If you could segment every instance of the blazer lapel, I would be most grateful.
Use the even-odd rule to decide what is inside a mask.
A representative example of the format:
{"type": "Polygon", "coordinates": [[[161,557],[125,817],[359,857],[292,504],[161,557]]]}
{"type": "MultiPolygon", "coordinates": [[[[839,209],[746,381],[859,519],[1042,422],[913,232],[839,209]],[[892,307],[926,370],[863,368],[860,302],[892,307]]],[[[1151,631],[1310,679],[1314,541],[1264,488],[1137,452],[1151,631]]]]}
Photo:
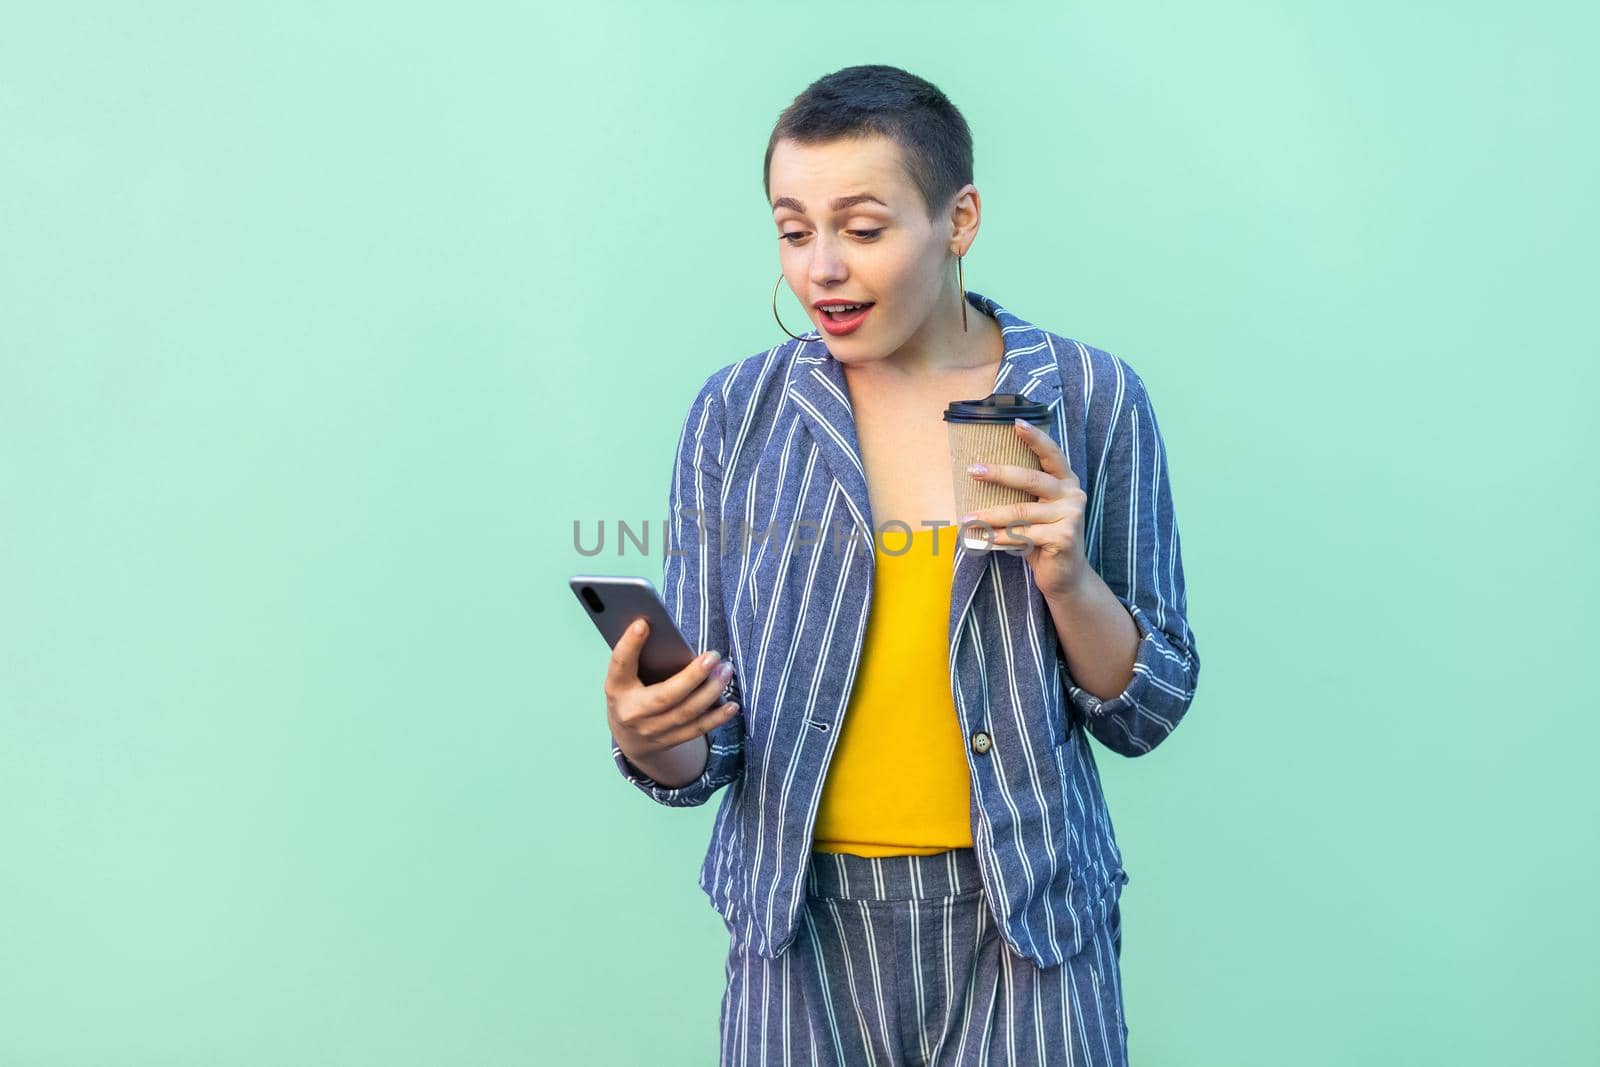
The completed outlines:
{"type": "Polygon", "coordinates": [[[830,474],[842,491],[870,556],[872,523],[868,489],[843,367],[820,342],[820,336],[813,331],[799,346],[789,369],[788,396],[799,410],[830,474]]]}
{"type": "MultiPolygon", "coordinates": [[[[839,486],[870,551],[874,532],[867,483],[843,366],[830,353],[815,330],[802,338],[789,369],[787,394],[798,408],[833,480],[839,486]]],[[[1000,323],[1005,351],[991,392],[1018,393],[1052,408],[1051,435],[1060,446],[1063,441],[1060,369],[1049,337],[1041,330],[981,294],[967,290],[968,299],[1000,323]]],[[[956,539],[950,605],[949,641],[953,651],[982,577],[992,567],[1026,568],[1022,559],[1003,552],[969,551],[956,539]]]]}
{"type": "MultiPolygon", "coordinates": [[[[991,392],[1020,394],[1051,408],[1051,436],[1060,446],[1064,438],[1061,404],[1061,377],[1052,344],[1043,331],[1009,312],[992,300],[969,290],[967,296],[1001,324],[1005,353],[991,392]]],[[[1020,557],[1001,551],[968,551],[957,536],[950,602],[949,642],[952,657],[981,579],[992,567],[1001,572],[1008,568],[1028,568],[1020,557]]],[[[1031,575],[1024,576],[1032,588],[1031,575]]]]}

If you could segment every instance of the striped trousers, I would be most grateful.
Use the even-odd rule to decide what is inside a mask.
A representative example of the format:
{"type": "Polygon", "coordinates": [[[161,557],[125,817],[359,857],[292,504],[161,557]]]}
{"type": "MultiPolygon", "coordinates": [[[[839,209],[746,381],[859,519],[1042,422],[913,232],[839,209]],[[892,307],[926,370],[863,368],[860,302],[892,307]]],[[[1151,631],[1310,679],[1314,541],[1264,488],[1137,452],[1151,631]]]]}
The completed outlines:
{"type": "Polygon", "coordinates": [[[1126,1067],[1127,1057],[1120,974],[1120,905],[1078,954],[1057,967],[1041,968],[1013,951],[999,934],[971,847],[934,854],[871,857],[813,851],[800,933],[776,961],[730,944],[720,1022],[722,1067],[778,1064],[819,1067],[963,1067],[971,1065],[1039,1065],[1043,1067],[1126,1067]]]}

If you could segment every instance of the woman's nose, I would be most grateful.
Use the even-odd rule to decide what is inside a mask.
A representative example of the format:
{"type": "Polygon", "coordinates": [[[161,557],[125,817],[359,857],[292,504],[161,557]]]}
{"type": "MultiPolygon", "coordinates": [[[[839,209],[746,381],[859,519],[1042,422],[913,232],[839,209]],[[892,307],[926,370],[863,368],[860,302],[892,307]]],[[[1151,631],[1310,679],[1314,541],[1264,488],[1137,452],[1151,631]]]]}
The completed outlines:
{"type": "Polygon", "coordinates": [[[825,284],[842,278],[845,273],[843,259],[837,249],[820,240],[815,243],[812,257],[809,266],[809,276],[811,281],[820,287],[825,284]]]}

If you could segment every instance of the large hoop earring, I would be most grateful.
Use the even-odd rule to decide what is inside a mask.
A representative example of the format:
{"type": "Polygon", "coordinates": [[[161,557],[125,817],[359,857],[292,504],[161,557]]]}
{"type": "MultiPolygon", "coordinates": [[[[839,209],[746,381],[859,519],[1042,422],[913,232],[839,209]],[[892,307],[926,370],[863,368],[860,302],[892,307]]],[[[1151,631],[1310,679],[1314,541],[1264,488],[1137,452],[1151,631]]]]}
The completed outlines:
{"type": "Polygon", "coordinates": [[[962,271],[962,260],[965,253],[958,253],[958,292],[961,303],[963,327],[963,331],[968,333],[967,320],[967,302],[965,298],[964,277],[962,271]]]}
{"type": "Polygon", "coordinates": [[[808,338],[800,337],[791,333],[782,322],[779,316],[776,304],[776,300],[778,289],[781,285],[785,276],[781,273],[774,287],[772,298],[772,306],[774,317],[780,327],[787,335],[796,340],[805,342],[808,338]]]}

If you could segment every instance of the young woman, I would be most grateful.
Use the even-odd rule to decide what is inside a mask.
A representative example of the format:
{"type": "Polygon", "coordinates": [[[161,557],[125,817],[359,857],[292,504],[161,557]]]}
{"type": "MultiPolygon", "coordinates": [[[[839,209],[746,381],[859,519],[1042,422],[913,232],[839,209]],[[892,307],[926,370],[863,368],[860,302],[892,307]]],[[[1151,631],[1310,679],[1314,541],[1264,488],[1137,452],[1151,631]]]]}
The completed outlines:
{"type": "Polygon", "coordinates": [[[768,145],[766,179],[785,282],[807,310],[812,330],[715,371],[701,386],[678,439],[663,597],[699,657],[671,680],[644,686],[636,674],[643,627],[617,644],[605,681],[614,761],[628,780],[663,805],[696,806],[727,785],[699,880],[731,934],[719,1031],[723,1064],[1126,1064],[1126,1027],[1120,986],[1121,890],[1128,881],[1086,734],[1123,756],[1148,752],[1173,730],[1191,702],[1200,667],[1188,613],[1164,448],[1143,382],[1122,359],[1037,327],[965,285],[961,260],[979,234],[980,208],[967,123],[937,87],[892,66],[845,68],[810,85],[781,116],[768,145]],[[1018,423],[1013,430],[1042,468],[1003,463],[953,472],[943,412],[951,401],[1014,393],[1047,409],[1049,428],[1018,423]],[[956,476],[1024,489],[1032,501],[957,514],[956,476]],[[991,531],[993,548],[970,549],[955,524],[991,531]]]}

